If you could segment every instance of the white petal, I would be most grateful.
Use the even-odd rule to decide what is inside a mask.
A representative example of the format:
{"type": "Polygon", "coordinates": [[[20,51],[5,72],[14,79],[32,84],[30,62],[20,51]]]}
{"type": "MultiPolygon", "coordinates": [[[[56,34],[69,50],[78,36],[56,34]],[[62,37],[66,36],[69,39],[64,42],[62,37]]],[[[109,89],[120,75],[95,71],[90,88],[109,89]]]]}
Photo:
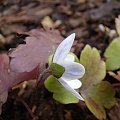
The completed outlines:
{"type": "Polygon", "coordinates": [[[53,62],[59,64],[61,64],[64,60],[67,55],[70,51],[71,48],[74,41],[75,35],[75,33],[74,33],[69,36],[64,40],[63,40],[56,50],[56,51],[54,55],[53,62]]]}
{"type": "Polygon", "coordinates": [[[79,99],[84,101],[84,100],[80,94],[67,84],[65,80],[64,82],[64,79],[60,78],[57,80],[69,91],[76,97],[79,99]]]}
{"type": "Polygon", "coordinates": [[[73,80],[69,80],[71,81],[65,80],[65,81],[71,88],[76,89],[80,88],[82,85],[81,81],[77,79],[73,80]]]}
{"type": "Polygon", "coordinates": [[[65,62],[63,63],[62,64],[62,65],[65,69],[65,71],[62,76],[64,79],[72,80],[81,78],[81,76],[82,78],[85,72],[85,70],[84,66],[79,63],[75,62],[65,62]]]}
{"type": "Polygon", "coordinates": [[[69,55],[68,53],[65,59],[65,62],[74,62],[75,60],[75,59],[74,55],[69,53],[69,55]]]}

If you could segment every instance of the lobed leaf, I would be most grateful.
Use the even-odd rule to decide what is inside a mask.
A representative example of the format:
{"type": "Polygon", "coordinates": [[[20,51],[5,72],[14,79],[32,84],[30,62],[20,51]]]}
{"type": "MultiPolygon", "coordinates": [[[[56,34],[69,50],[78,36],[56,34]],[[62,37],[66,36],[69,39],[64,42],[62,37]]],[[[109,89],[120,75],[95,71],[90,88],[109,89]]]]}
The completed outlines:
{"type": "Polygon", "coordinates": [[[86,88],[93,84],[96,84],[101,82],[104,78],[106,74],[106,67],[105,62],[101,60],[99,52],[96,48],[92,48],[88,45],[87,44],[81,53],[80,59],[80,63],[85,67],[85,74],[81,80],[83,85],[82,84],[83,88],[86,88]]]}
{"type": "Polygon", "coordinates": [[[17,84],[26,80],[37,79],[39,75],[42,71],[41,70],[40,64],[44,64],[47,63],[48,55],[51,50],[52,52],[53,47],[57,45],[57,44],[62,38],[59,33],[60,32],[40,29],[35,29],[29,32],[30,36],[25,39],[26,43],[27,44],[22,44],[17,47],[17,48],[12,50],[9,54],[3,53],[0,54],[0,104],[0,113],[2,110],[1,111],[2,104],[4,104],[6,102],[8,93],[8,90],[17,84]]]}
{"type": "Polygon", "coordinates": [[[87,44],[81,53],[80,62],[85,68],[86,69],[84,77],[81,80],[83,84],[81,89],[81,93],[84,99],[87,106],[92,113],[100,120],[106,119],[106,113],[104,108],[110,109],[115,103],[115,91],[112,87],[110,83],[106,81],[102,81],[104,78],[106,74],[106,67],[105,62],[101,60],[100,55],[97,49],[96,48],[92,48],[88,45],[87,44]]]}
{"type": "Polygon", "coordinates": [[[58,43],[62,40],[62,38],[59,32],[54,30],[44,29],[35,29],[29,32],[29,36],[25,39],[26,44],[22,44],[20,45],[8,55],[12,58],[10,64],[12,71],[18,72],[28,72],[35,68],[38,65],[43,65],[43,64],[48,62],[48,56],[53,53],[53,48],[55,48],[58,43]]]}
{"type": "Polygon", "coordinates": [[[73,95],[72,94],[72,93],[67,90],[60,84],[56,78],[51,75],[52,76],[48,77],[48,79],[44,82],[46,83],[44,83],[46,88],[51,92],[53,93],[53,98],[61,103],[65,104],[72,103],[76,103],[80,101],[73,95]]]}

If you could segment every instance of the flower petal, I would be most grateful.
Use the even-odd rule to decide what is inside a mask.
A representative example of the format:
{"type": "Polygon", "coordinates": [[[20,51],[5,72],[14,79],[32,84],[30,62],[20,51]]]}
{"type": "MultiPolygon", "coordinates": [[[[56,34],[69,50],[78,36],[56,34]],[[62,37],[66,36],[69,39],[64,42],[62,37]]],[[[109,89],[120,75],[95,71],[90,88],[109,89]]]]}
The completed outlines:
{"type": "Polygon", "coordinates": [[[59,78],[58,81],[69,91],[76,97],[81,100],[84,101],[84,100],[80,94],[71,87],[70,87],[68,83],[67,85],[67,83],[63,78],[59,78]]]}
{"type": "Polygon", "coordinates": [[[65,80],[65,81],[71,88],[76,89],[80,88],[82,85],[81,81],[77,79],[73,80],[69,80],[71,81],[65,80]]]}
{"type": "Polygon", "coordinates": [[[74,55],[69,53],[69,55],[68,53],[66,57],[65,58],[65,62],[74,62],[75,60],[75,59],[74,55]]]}
{"type": "Polygon", "coordinates": [[[65,69],[65,71],[62,76],[64,79],[72,80],[81,78],[81,76],[82,78],[85,72],[85,70],[84,66],[79,63],[75,62],[65,62],[63,63],[62,64],[62,65],[65,69]]]}
{"type": "Polygon", "coordinates": [[[71,48],[74,41],[75,35],[75,33],[74,33],[69,36],[64,40],[63,40],[56,50],[55,54],[54,55],[53,62],[59,64],[61,64],[67,55],[70,51],[71,48]]]}

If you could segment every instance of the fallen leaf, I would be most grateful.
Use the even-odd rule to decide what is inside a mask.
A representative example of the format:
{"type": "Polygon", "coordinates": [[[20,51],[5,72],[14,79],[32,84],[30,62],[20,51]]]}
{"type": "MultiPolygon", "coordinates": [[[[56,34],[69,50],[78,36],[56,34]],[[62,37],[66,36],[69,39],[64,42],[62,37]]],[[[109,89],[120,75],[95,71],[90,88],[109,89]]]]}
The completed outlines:
{"type": "Polygon", "coordinates": [[[78,3],[85,3],[87,1],[85,0],[77,0],[78,3]]]}
{"type": "Polygon", "coordinates": [[[2,112],[2,105],[7,101],[8,93],[9,92],[5,91],[4,92],[0,94],[0,115],[2,112]]]}
{"type": "Polygon", "coordinates": [[[10,68],[13,70],[11,71],[20,72],[28,72],[30,71],[40,64],[47,63],[48,61],[48,56],[53,53],[53,51],[58,43],[62,40],[62,38],[59,32],[57,31],[46,29],[47,30],[41,29],[35,29],[29,32],[29,37],[25,37],[27,38],[25,40],[26,44],[22,44],[20,45],[11,53],[8,55],[11,57],[10,68]]]}
{"type": "Polygon", "coordinates": [[[114,39],[107,48],[104,54],[104,55],[106,58],[106,66],[107,70],[116,70],[120,68],[120,52],[119,54],[120,48],[120,37],[119,37],[115,39],[114,39]]]}
{"type": "Polygon", "coordinates": [[[115,9],[119,9],[120,7],[120,6],[119,2],[115,1],[109,1],[111,2],[107,2],[104,4],[99,6],[98,8],[90,10],[89,13],[91,19],[94,20],[99,20],[106,16],[110,16],[113,10],[115,9]],[[99,14],[98,15],[98,13],[99,13],[99,14]]]}
{"type": "Polygon", "coordinates": [[[0,54],[0,104],[1,102],[0,106],[0,110],[1,109],[2,104],[6,102],[8,93],[8,90],[15,85],[25,80],[36,79],[38,77],[39,73],[38,65],[36,68],[29,72],[19,73],[20,74],[15,73],[12,71],[11,70],[9,64],[10,63],[8,55],[4,53],[5,54],[0,54]]]}
{"type": "Polygon", "coordinates": [[[45,16],[41,22],[42,25],[46,27],[52,28],[53,27],[53,23],[52,19],[48,16],[45,16]]]}
{"type": "Polygon", "coordinates": [[[120,113],[119,115],[120,111],[120,99],[118,99],[114,107],[109,111],[108,110],[108,115],[111,119],[112,120],[120,120],[120,113]]]}
{"type": "Polygon", "coordinates": [[[62,38],[59,33],[59,32],[47,30],[42,30],[44,29],[36,30],[37,29],[33,30],[28,33],[29,35],[30,36],[25,39],[26,43],[27,44],[22,44],[17,47],[15,50],[14,48],[10,54],[9,52],[9,57],[6,53],[0,54],[0,104],[0,112],[2,104],[6,102],[8,93],[8,90],[17,84],[26,80],[37,79],[39,75],[42,71],[41,72],[42,68],[40,65],[40,64],[45,63],[47,63],[49,52],[49,51],[52,52],[52,47],[57,45],[58,42],[63,39],[62,38]]]}

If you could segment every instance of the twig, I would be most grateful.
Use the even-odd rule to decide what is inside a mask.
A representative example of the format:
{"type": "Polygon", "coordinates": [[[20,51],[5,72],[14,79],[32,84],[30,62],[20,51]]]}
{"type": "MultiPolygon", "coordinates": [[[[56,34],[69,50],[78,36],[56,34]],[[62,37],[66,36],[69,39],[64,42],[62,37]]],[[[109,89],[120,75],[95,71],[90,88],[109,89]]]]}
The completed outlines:
{"type": "Polygon", "coordinates": [[[118,74],[113,73],[115,72],[109,71],[108,74],[120,82],[120,75],[119,71],[117,72],[118,74]]]}
{"type": "Polygon", "coordinates": [[[27,109],[29,113],[33,120],[35,117],[35,116],[32,111],[29,107],[25,101],[20,98],[17,97],[17,100],[21,102],[25,107],[27,109]]]}
{"type": "Polygon", "coordinates": [[[120,87],[120,83],[116,83],[111,85],[114,87],[120,87]]]}

